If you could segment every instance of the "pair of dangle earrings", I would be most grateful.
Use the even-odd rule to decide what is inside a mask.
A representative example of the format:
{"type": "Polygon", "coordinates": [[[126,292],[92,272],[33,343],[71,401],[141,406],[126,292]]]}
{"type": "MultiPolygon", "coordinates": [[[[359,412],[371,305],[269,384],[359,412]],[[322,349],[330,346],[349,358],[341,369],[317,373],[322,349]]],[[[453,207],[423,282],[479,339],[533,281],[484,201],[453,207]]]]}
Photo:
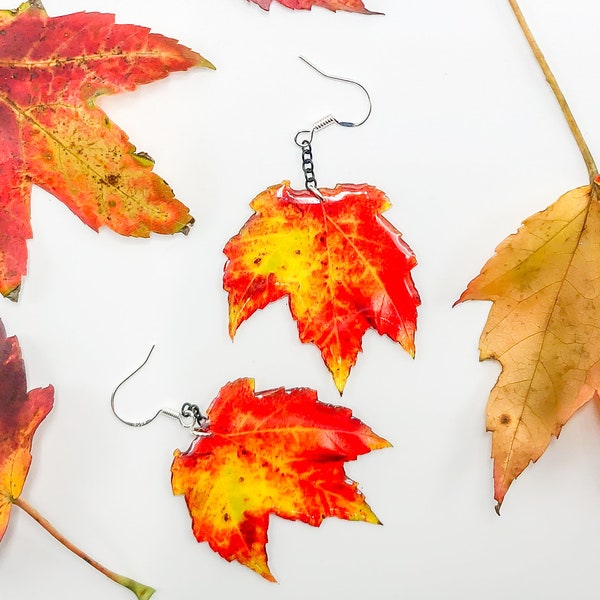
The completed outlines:
{"type": "Polygon", "coordinates": [[[288,180],[269,187],[254,198],[250,205],[255,213],[223,249],[228,259],[225,266],[223,284],[229,296],[229,335],[233,338],[239,326],[257,310],[287,295],[292,316],[297,323],[300,340],[317,346],[339,392],[343,392],[349,373],[357,358],[365,331],[371,328],[397,342],[413,357],[417,310],[420,300],[410,273],[416,262],[414,254],[397,229],[380,214],[392,205],[386,195],[374,186],[363,184],[338,184],[333,189],[317,187],[313,162],[312,145],[315,134],[328,126],[356,127],[365,123],[371,114],[371,101],[367,90],[358,82],[324,73],[301,57],[308,65],[327,78],[353,84],[363,90],[369,102],[369,111],[361,122],[340,121],[331,114],[294,136],[301,151],[306,190],[293,190],[288,180]]]}
{"type": "MultiPolygon", "coordinates": [[[[363,333],[371,327],[399,342],[412,355],[419,297],[409,271],[417,264],[411,249],[402,241],[400,233],[380,214],[391,205],[384,193],[369,184],[339,184],[333,189],[317,187],[312,157],[313,135],[331,123],[351,128],[363,124],[371,113],[369,97],[369,114],[359,123],[343,122],[330,115],[294,138],[301,151],[306,190],[292,190],[288,181],[269,187],[250,203],[255,213],[227,244],[224,286],[229,295],[231,336],[254,311],[286,295],[302,341],[317,345],[340,393],[360,350],[363,333]]],[[[150,418],[139,422],[126,421],[115,411],[115,396],[120,387],[146,364],[147,360],[121,383],[110,398],[113,412],[123,423],[137,428],[147,425],[163,414],[175,419],[194,436],[189,450],[176,450],[171,469],[172,493],[185,496],[195,537],[228,561],[237,561],[273,582],[266,551],[270,513],[318,527],[325,518],[332,517],[376,524],[380,522],[356,484],[345,474],[344,463],[391,444],[354,416],[348,408],[321,403],[315,391],[307,388],[275,389],[255,393],[254,379],[244,378],[225,384],[204,414],[198,406],[186,403],[178,410],[163,408],[150,418]]],[[[367,91],[356,82],[322,73],[326,77],[352,83],[367,91]]]]}

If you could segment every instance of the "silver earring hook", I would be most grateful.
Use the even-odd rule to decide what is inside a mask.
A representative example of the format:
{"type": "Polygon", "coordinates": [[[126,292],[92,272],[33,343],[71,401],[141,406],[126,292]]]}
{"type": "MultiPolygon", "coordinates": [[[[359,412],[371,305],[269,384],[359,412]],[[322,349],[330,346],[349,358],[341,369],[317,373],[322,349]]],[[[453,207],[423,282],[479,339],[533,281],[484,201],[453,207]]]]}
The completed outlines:
{"type": "Polygon", "coordinates": [[[358,82],[347,78],[331,75],[324,72],[301,55],[299,58],[318,73],[327,78],[338,81],[355,85],[362,89],[367,98],[369,106],[366,116],[361,120],[357,122],[338,120],[334,115],[330,114],[313,124],[310,130],[302,130],[297,132],[294,138],[294,142],[302,149],[302,168],[305,179],[305,188],[315,197],[321,202],[326,201],[318,188],[314,170],[314,164],[311,145],[313,139],[314,133],[331,125],[336,124],[343,127],[356,127],[360,126],[366,122],[370,116],[372,111],[372,104],[370,96],[366,88],[358,82]]]}
{"type": "Polygon", "coordinates": [[[191,432],[195,436],[202,435],[205,431],[208,424],[207,418],[201,412],[197,405],[186,402],[179,411],[168,408],[161,408],[151,417],[143,421],[135,422],[129,421],[123,418],[116,412],[115,405],[115,401],[116,395],[120,388],[124,384],[135,375],[147,364],[156,345],[153,345],[144,361],[131,373],[126,378],[120,382],[111,394],[111,409],[116,418],[123,423],[129,426],[139,428],[147,425],[154,421],[158,416],[163,415],[178,420],[180,424],[191,432]]]}
{"type": "Polygon", "coordinates": [[[310,130],[302,130],[297,133],[294,139],[296,144],[301,147],[304,141],[312,142],[314,133],[330,125],[335,124],[344,127],[358,127],[364,124],[369,118],[372,112],[372,103],[370,95],[367,89],[360,83],[354,80],[347,78],[328,74],[317,67],[304,57],[298,56],[301,60],[321,75],[330,79],[354,85],[360,88],[365,94],[369,105],[367,113],[363,119],[357,122],[347,121],[341,121],[331,114],[321,119],[314,124],[310,130]],[[302,134],[309,134],[302,140],[299,139],[302,134]]]}

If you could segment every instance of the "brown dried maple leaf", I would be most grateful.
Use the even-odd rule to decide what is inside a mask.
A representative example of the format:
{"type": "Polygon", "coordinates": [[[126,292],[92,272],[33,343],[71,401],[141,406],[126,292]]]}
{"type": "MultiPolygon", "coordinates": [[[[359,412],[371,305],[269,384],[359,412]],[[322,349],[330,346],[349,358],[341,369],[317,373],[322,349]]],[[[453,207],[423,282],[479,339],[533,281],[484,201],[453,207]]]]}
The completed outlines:
{"type": "Polygon", "coordinates": [[[552,439],[578,409],[600,394],[600,179],[595,163],[563,95],[515,0],[508,0],[519,24],[561,107],[587,166],[591,184],[568,191],[547,209],[526,219],[517,233],[508,237],[496,249],[496,253],[471,282],[458,300],[491,300],[493,304],[480,341],[480,359],[497,359],[502,365],[502,371],[490,395],[487,410],[487,429],[492,432],[492,456],[494,460],[494,492],[498,511],[511,484],[531,462],[539,459],[552,439]]]}

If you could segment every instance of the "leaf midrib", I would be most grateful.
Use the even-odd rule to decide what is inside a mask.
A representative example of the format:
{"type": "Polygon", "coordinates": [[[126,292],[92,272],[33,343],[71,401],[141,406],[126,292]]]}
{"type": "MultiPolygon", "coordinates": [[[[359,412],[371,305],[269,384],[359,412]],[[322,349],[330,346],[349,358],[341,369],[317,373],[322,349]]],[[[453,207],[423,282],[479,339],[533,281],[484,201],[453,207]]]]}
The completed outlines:
{"type": "MultiPolygon", "coordinates": [[[[4,101],[15,113],[25,119],[33,126],[39,129],[45,135],[52,140],[65,152],[71,155],[84,169],[97,177],[102,181],[104,185],[113,189],[122,196],[128,200],[135,202],[135,196],[127,194],[124,190],[109,182],[104,180],[104,176],[95,170],[76,153],[71,150],[63,141],[56,137],[53,133],[49,131],[24,110],[15,103],[7,96],[0,93],[0,101],[4,101]]],[[[64,105],[75,109],[76,105],[64,105]]],[[[159,210],[155,208],[154,213],[160,214],[159,210]]],[[[30,106],[29,109],[35,108],[35,106],[30,106]]],[[[147,208],[153,208],[150,204],[147,208]]]]}
{"type": "MultiPolygon", "coordinates": [[[[567,280],[570,269],[584,232],[586,228],[592,201],[591,194],[589,200],[584,210],[579,212],[574,218],[564,226],[567,227],[580,216],[582,212],[586,213],[583,223],[575,244],[573,252],[564,271],[564,275],[560,281],[560,285],[547,317],[543,330],[542,339],[540,343],[538,355],[534,366],[532,370],[532,376],[528,379],[529,383],[523,404],[518,419],[507,455],[506,465],[510,464],[512,457],[517,436],[517,433],[523,424],[523,417],[525,410],[529,405],[528,401],[533,383],[533,381],[541,365],[546,369],[545,365],[541,361],[542,356],[548,333],[548,328],[554,314],[564,286],[567,280]]],[[[505,483],[509,477],[507,468],[502,479],[505,483]]],[[[553,402],[556,407],[558,400],[555,393],[553,396],[553,402]]],[[[529,407],[532,413],[536,413],[529,407]]],[[[550,240],[544,243],[545,246],[550,240]]],[[[559,231],[564,231],[564,227],[559,231]]]]}
{"type": "Polygon", "coordinates": [[[70,56],[64,58],[54,57],[42,60],[30,61],[25,61],[19,58],[15,58],[15,60],[5,59],[0,59],[0,67],[7,67],[13,69],[33,69],[37,68],[44,69],[51,67],[58,67],[65,64],[74,63],[82,63],[100,61],[117,58],[134,57],[144,58],[161,56],[161,53],[157,51],[153,52],[149,51],[133,51],[131,52],[116,52],[96,53],[85,55],[70,56]]]}

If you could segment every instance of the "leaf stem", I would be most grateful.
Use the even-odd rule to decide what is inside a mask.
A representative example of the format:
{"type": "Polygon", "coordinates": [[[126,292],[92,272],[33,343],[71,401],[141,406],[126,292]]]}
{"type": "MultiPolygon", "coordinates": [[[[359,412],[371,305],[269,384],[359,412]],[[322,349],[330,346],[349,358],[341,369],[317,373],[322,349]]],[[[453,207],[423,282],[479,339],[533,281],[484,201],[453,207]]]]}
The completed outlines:
{"type": "Polygon", "coordinates": [[[110,579],[132,591],[137,596],[138,600],[148,600],[156,591],[152,588],[127,577],[118,574],[108,569],[95,560],[72,543],[67,539],[46,519],[34,508],[21,498],[12,499],[12,503],[23,510],[57,540],[72,552],[110,579]]]}
{"type": "Polygon", "coordinates": [[[508,0],[512,10],[516,17],[522,31],[557,100],[562,112],[565,117],[579,149],[587,168],[591,184],[598,175],[598,170],[588,146],[568,104],[565,97],[560,88],[558,83],[532,33],[524,17],[516,0],[508,0]]]}

